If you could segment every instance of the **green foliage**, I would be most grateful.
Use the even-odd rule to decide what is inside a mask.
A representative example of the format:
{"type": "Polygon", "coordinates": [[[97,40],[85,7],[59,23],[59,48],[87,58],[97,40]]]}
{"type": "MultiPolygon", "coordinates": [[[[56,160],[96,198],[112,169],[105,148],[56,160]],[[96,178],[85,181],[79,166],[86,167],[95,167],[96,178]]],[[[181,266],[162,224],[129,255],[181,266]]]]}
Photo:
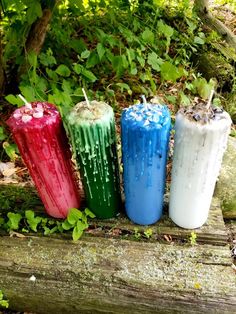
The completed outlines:
{"type": "MultiPolygon", "coordinates": [[[[27,59],[30,66],[28,73],[22,77],[19,88],[24,97],[29,101],[36,99],[50,101],[59,106],[62,112],[66,113],[67,109],[83,99],[81,88],[85,86],[90,97],[109,101],[112,105],[127,96],[138,97],[142,94],[151,95],[156,93],[160,84],[167,81],[173,84],[177,81],[189,77],[189,59],[198,46],[202,46],[205,40],[197,21],[190,14],[186,14],[186,8],[191,8],[189,0],[180,1],[177,8],[173,0],[167,6],[164,1],[136,2],[109,0],[111,1],[82,2],[69,0],[61,2],[54,11],[53,17],[43,50],[38,57],[32,53],[27,55],[27,59]],[[174,18],[181,13],[184,20],[184,30],[180,30],[174,18]]],[[[42,2],[36,1],[34,5],[32,1],[22,0],[17,2],[12,0],[6,6],[3,25],[5,46],[4,55],[4,61],[13,60],[19,65],[23,60],[23,48],[30,25],[42,14],[42,2]]],[[[23,102],[11,94],[5,97],[11,104],[20,106],[23,102]]]]}
{"type": "Polygon", "coordinates": [[[196,242],[197,238],[197,234],[195,232],[191,232],[191,236],[189,238],[190,244],[193,246],[197,244],[197,240],[196,242]]]}
{"type": "Polygon", "coordinates": [[[7,308],[9,307],[9,301],[5,299],[4,300],[4,295],[1,289],[0,291],[0,307],[7,308]]]}
{"type": "Polygon", "coordinates": [[[57,232],[61,233],[71,231],[73,240],[76,241],[81,237],[84,231],[89,227],[88,222],[88,218],[94,218],[95,216],[87,207],[83,212],[75,208],[71,208],[69,212],[67,219],[63,221],[50,218],[43,216],[36,215],[35,211],[29,210],[21,210],[17,212],[8,212],[6,215],[0,214],[0,229],[7,231],[16,231],[25,233],[34,232],[43,232],[44,235],[49,235],[57,232]]]}
{"type": "Polygon", "coordinates": [[[145,230],[144,233],[145,237],[149,239],[153,234],[153,232],[152,228],[149,228],[145,230]]]}

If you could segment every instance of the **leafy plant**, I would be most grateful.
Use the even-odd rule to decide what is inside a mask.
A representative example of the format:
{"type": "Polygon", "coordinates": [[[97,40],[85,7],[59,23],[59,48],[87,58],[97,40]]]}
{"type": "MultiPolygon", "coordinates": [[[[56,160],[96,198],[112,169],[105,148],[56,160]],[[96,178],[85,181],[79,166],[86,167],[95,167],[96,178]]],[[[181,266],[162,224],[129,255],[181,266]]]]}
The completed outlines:
{"type": "Polygon", "coordinates": [[[145,237],[149,239],[153,234],[153,232],[152,228],[149,228],[145,230],[144,233],[145,237]]]}
{"type": "Polygon", "coordinates": [[[9,306],[9,301],[5,299],[4,300],[4,295],[1,289],[0,292],[0,306],[4,308],[8,308],[9,306]]]}
{"type": "Polygon", "coordinates": [[[197,238],[197,234],[195,232],[191,232],[191,234],[189,238],[190,244],[193,246],[197,244],[197,240],[196,242],[197,238]]]}
{"type": "Polygon", "coordinates": [[[54,219],[36,215],[34,211],[30,210],[27,210],[20,213],[8,212],[6,217],[0,215],[0,227],[7,231],[20,231],[24,233],[32,232],[43,232],[45,236],[52,234],[56,232],[62,233],[71,230],[73,240],[76,241],[82,236],[84,230],[85,230],[89,227],[88,222],[88,218],[94,218],[95,216],[87,207],[83,212],[75,208],[71,208],[69,212],[67,219],[61,221],[54,219]]]}

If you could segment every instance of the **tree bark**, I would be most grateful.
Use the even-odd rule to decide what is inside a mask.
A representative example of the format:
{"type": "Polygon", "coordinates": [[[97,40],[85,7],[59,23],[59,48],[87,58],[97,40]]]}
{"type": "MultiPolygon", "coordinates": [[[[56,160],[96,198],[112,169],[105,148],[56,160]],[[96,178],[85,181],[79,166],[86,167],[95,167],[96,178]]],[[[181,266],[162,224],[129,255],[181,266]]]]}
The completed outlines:
{"type": "Polygon", "coordinates": [[[194,3],[195,10],[204,23],[217,32],[223,37],[230,46],[236,50],[236,37],[232,31],[228,28],[225,25],[225,24],[220,21],[211,14],[209,10],[209,0],[195,0],[195,5],[194,3]]]}
{"type": "Polygon", "coordinates": [[[27,71],[29,64],[28,66],[27,58],[27,54],[33,52],[37,55],[39,54],[43,46],[48,28],[52,15],[53,9],[55,6],[59,1],[52,1],[50,2],[46,1],[42,1],[42,17],[38,18],[32,25],[28,34],[28,36],[25,45],[25,54],[26,56],[25,61],[20,67],[18,71],[18,80],[19,82],[21,76],[27,71]]]}

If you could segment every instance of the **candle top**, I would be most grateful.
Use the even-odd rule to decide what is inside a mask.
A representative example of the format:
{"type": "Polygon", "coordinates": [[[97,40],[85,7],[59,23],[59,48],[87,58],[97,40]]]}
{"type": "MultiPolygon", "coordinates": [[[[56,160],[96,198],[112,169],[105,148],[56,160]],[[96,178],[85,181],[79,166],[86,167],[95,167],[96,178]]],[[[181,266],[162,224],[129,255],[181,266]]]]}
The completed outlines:
{"type": "Polygon", "coordinates": [[[15,110],[8,120],[7,119],[7,124],[13,129],[15,129],[25,127],[33,128],[38,127],[43,127],[43,125],[48,124],[49,124],[56,119],[60,120],[60,115],[58,111],[54,105],[46,102],[33,102],[32,104],[31,102],[32,109],[31,109],[27,106],[23,106],[15,110]]]}
{"type": "Polygon", "coordinates": [[[169,122],[170,118],[170,114],[168,108],[165,106],[158,104],[145,104],[139,103],[141,104],[134,105],[124,110],[122,114],[122,118],[127,121],[134,127],[155,128],[160,128],[164,125],[169,122]]]}
{"type": "Polygon", "coordinates": [[[228,119],[226,120],[230,119],[230,118],[227,112],[226,112],[221,108],[217,107],[213,107],[211,106],[208,108],[204,102],[200,102],[198,103],[193,105],[193,106],[185,108],[181,108],[178,112],[179,113],[186,117],[190,121],[200,124],[210,124],[214,122],[223,120],[228,119]]]}
{"type": "Polygon", "coordinates": [[[93,101],[91,101],[89,106],[88,106],[86,101],[84,101],[79,103],[72,109],[67,117],[68,122],[72,124],[85,123],[87,124],[100,122],[104,121],[105,122],[109,121],[114,118],[113,110],[109,105],[103,102],[93,101]]]}

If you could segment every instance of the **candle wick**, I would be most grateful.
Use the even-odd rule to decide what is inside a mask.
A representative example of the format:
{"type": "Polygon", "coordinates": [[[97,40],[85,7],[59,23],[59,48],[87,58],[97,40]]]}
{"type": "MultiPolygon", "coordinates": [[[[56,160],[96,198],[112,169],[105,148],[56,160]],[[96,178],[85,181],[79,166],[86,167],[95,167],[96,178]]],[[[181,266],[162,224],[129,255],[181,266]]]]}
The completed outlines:
{"type": "Polygon", "coordinates": [[[25,105],[28,109],[32,109],[32,107],[30,103],[20,94],[18,94],[19,98],[23,101],[25,105]]]}
{"type": "Polygon", "coordinates": [[[141,99],[142,98],[145,109],[148,110],[149,108],[145,95],[141,95],[141,99]]]}
{"type": "Polygon", "coordinates": [[[84,95],[84,97],[89,108],[91,105],[88,98],[84,88],[82,88],[82,91],[84,95]]]}
{"type": "Polygon", "coordinates": [[[215,89],[212,89],[207,103],[207,107],[208,111],[211,105],[212,99],[215,91],[213,90],[215,89]]]}

